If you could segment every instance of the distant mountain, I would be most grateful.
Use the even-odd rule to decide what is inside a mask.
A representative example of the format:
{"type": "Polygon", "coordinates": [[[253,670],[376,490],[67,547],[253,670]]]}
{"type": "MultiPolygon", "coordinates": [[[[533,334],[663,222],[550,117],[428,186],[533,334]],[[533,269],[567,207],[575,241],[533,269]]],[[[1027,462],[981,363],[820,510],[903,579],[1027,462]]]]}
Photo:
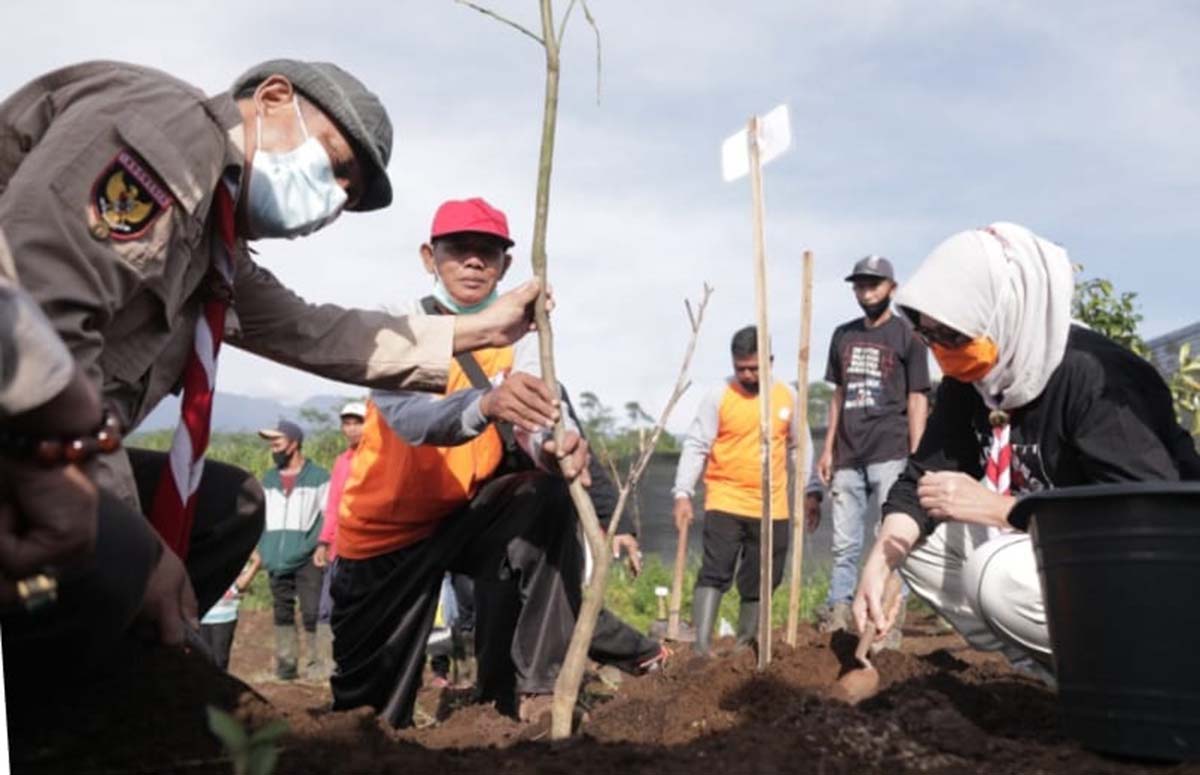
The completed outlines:
{"type": "MultiPolygon", "coordinates": [[[[310,427],[315,424],[301,415],[306,409],[326,414],[335,423],[337,413],[346,402],[354,399],[354,394],[343,396],[322,395],[310,397],[299,405],[286,404],[273,399],[218,392],[214,398],[212,430],[221,432],[250,431],[272,426],[282,418],[294,421],[305,427],[310,427]]],[[[150,431],[174,428],[178,422],[180,410],[178,397],[169,396],[146,417],[137,431],[150,431]]]]}

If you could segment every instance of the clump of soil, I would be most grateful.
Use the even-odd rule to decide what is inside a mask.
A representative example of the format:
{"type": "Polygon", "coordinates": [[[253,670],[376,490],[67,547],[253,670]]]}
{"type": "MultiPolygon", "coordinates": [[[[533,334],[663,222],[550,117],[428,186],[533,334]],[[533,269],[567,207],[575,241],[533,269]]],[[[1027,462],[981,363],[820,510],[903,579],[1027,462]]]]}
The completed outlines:
{"type": "MultiPolygon", "coordinates": [[[[1164,767],[1104,758],[1085,751],[1059,733],[1055,697],[1036,681],[1014,673],[998,657],[973,653],[955,636],[909,628],[903,652],[884,652],[874,659],[882,680],[882,693],[855,708],[827,698],[828,687],[852,664],[854,637],[804,631],[796,649],[777,643],[771,668],[757,674],[754,653],[744,650],[705,660],[680,650],[662,673],[622,681],[610,701],[593,705],[578,737],[562,745],[544,741],[545,724],[520,724],[484,706],[468,704],[464,690],[424,690],[420,702],[423,727],[396,732],[380,724],[369,710],[331,712],[327,686],[270,681],[269,613],[245,612],[232,664],[236,674],[255,677],[253,690],[191,656],[159,652],[142,663],[135,675],[78,688],[47,724],[13,725],[14,772],[229,773],[231,769],[204,726],[203,707],[207,702],[234,709],[252,727],[279,716],[291,724],[277,772],[283,775],[402,772],[593,775],[732,773],[1156,773],[1200,774],[1200,764],[1164,767]]],[[[587,693],[594,704],[603,692],[587,693]]]]}
{"type": "Polygon", "coordinates": [[[208,731],[206,705],[214,705],[253,726],[280,715],[263,697],[237,679],[221,672],[197,654],[130,643],[119,658],[105,664],[107,672],[68,684],[46,675],[21,688],[21,676],[6,675],[9,690],[6,700],[11,764],[13,773],[85,773],[232,772],[220,744],[208,731]]]}

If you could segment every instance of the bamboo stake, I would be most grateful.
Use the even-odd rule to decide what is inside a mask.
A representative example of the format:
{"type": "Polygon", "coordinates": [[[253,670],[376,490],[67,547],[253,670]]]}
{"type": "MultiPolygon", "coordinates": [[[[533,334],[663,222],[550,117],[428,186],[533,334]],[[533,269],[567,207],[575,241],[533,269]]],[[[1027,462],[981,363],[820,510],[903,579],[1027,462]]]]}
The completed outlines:
{"type": "Polygon", "coordinates": [[[678,531],[678,538],[670,600],[666,638],[670,640],[679,640],[684,575],[687,558],[688,525],[684,524],[678,531]]]}
{"type": "Polygon", "coordinates": [[[770,441],[772,380],[767,308],[766,265],[764,241],[763,188],[758,140],[758,118],[753,116],[748,123],[747,138],[750,162],[749,167],[753,199],[753,221],[755,284],[759,378],[761,481],[763,509],[760,533],[760,601],[758,631],[758,670],[765,670],[771,660],[771,621],[773,534],[771,456],[770,441]]]}
{"type": "Polygon", "coordinates": [[[811,251],[804,251],[803,258],[802,300],[800,339],[798,356],[797,408],[796,417],[797,442],[793,500],[792,553],[786,641],[791,647],[796,645],[802,588],[805,530],[805,490],[809,474],[809,470],[802,470],[809,446],[810,436],[808,425],[808,372],[810,349],[813,255],[811,251]]]}

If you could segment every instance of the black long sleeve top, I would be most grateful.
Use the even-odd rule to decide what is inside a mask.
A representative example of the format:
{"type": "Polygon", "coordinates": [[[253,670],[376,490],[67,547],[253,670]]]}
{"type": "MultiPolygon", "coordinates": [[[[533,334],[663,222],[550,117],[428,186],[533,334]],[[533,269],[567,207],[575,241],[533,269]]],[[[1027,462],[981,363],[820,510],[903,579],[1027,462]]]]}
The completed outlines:
{"type": "MultiPolygon", "coordinates": [[[[1117,482],[1200,480],[1200,456],[1190,435],[1177,423],[1169,390],[1159,373],[1145,360],[1095,332],[1075,325],[1070,332],[1066,353],[1041,394],[1034,401],[1009,413],[1013,453],[1011,479],[1014,496],[1056,487],[1117,482]]],[[[937,523],[921,508],[917,495],[917,482],[926,471],[958,471],[982,478],[992,434],[987,405],[973,386],[947,377],[942,383],[922,441],[889,494],[881,513],[903,512],[916,520],[927,535],[937,523]]]]}

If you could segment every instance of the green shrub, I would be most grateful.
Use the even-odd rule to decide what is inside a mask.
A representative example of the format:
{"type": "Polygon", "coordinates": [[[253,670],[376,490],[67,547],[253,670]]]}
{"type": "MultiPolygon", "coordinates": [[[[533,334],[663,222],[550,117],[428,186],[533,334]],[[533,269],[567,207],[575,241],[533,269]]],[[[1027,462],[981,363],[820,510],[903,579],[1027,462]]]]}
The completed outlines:
{"type": "Polygon", "coordinates": [[[240,606],[240,610],[251,610],[255,611],[266,610],[271,610],[273,606],[273,600],[266,571],[261,570],[255,576],[249,587],[244,593],[240,606]]]}
{"type": "MultiPolygon", "coordinates": [[[[212,434],[206,455],[208,459],[236,466],[252,473],[255,477],[260,479],[272,463],[268,443],[254,432],[221,432],[212,434]]],[[[323,429],[306,433],[303,448],[304,455],[318,466],[330,470],[336,457],[346,449],[345,439],[339,430],[323,429]]],[[[163,430],[143,433],[134,433],[128,440],[128,446],[160,451],[169,450],[173,431],[163,430]]]]}

